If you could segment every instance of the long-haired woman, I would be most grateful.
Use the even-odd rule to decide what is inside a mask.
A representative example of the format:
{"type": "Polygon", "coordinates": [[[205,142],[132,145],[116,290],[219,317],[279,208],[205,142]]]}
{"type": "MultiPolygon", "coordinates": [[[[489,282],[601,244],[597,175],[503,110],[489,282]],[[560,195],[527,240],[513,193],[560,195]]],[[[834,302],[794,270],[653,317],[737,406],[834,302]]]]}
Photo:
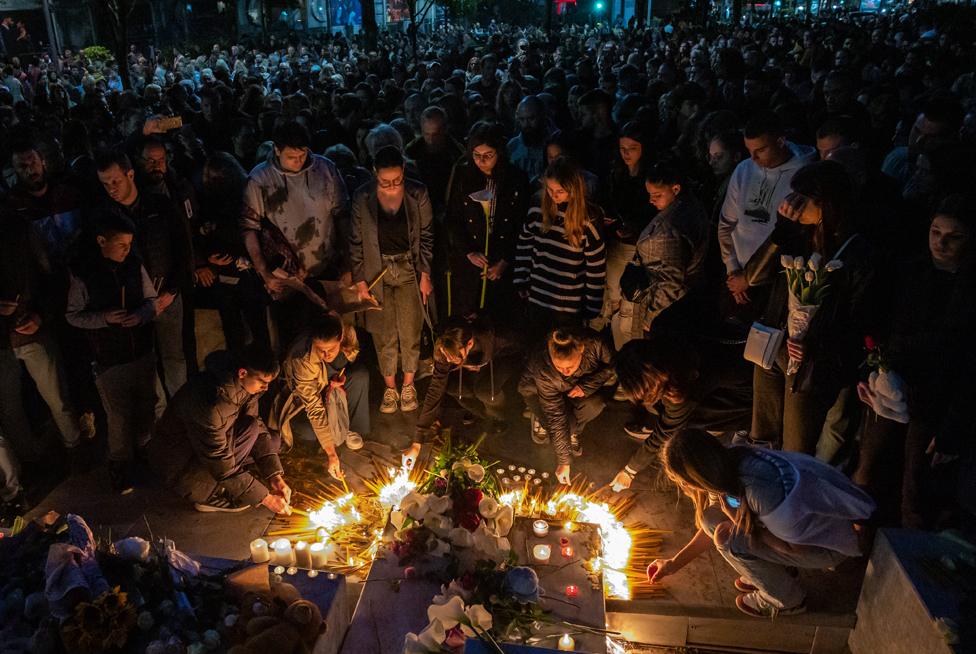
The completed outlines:
{"type": "Polygon", "coordinates": [[[858,369],[863,357],[863,334],[873,333],[872,324],[877,320],[873,305],[877,300],[872,288],[873,256],[870,244],[854,231],[853,198],[852,185],[844,169],[833,161],[820,161],[801,168],[791,180],[791,192],[781,206],[775,229],[746,266],[746,277],[752,285],[764,274],[773,277],[769,300],[760,322],[770,327],[786,330],[789,288],[779,262],[782,255],[807,258],[818,252],[824,261],[838,259],[844,267],[829,274],[829,289],[803,338],[785,338],[772,367],[768,370],[755,365],[752,439],[780,443],[786,450],[814,453],[829,411],[843,389],[854,387],[858,380],[858,369]],[[795,374],[787,374],[789,358],[801,363],[795,374]],[[756,274],[752,267],[765,272],[756,274]]]}
{"type": "Polygon", "coordinates": [[[602,307],[606,265],[604,241],[595,224],[601,210],[587,202],[584,180],[579,166],[567,158],[561,157],[549,164],[544,175],[545,190],[538,205],[531,208],[519,238],[515,272],[515,284],[520,296],[528,302],[530,336],[539,337],[554,326],[578,325],[599,314],[602,307]]]}
{"type": "Polygon", "coordinates": [[[840,472],[808,455],[741,446],[728,448],[704,431],[690,429],[674,435],[660,450],[663,471],[694,504],[697,533],[673,558],[654,560],[647,570],[652,582],[674,574],[713,546],[740,575],[735,582],[737,608],[754,618],[798,614],[806,610],[805,591],[789,568],[824,569],[834,567],[847,558],[862,555],[857,523],[871,517],[875,503],[840,472]]]}

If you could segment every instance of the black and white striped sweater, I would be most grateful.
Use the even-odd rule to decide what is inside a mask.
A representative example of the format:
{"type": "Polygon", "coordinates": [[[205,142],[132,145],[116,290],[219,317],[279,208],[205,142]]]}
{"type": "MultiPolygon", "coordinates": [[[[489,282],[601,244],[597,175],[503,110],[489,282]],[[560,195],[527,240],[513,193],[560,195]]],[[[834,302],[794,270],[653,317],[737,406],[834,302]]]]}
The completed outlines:
{"type": "Polygon", "coordinates": [[[514,275],[514,282],[519,289],[529,291],[529,302],[553,311],[580,315],[586,319],[598,315],[602,308],[606,274],[605,244],[592,221],[586,225],[581,246],[576,249],[566,241],[562,211],[558,212],[556,221],[544,233],[541,208],[537,206],[531,209],[519,237],[514,275]]]}

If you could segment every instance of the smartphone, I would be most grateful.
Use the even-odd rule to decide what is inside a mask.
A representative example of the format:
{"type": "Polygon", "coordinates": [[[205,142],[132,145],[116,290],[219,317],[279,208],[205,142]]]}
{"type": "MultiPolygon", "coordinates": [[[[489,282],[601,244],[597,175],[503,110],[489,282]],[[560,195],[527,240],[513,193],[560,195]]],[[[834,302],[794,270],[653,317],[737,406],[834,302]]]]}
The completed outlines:
{"type": "Polygon", "coordinates": [[[729,507],[736,509],[740,508],[741,503],[739,499],[734,497],[730,495],[725,495],[725,500],[729,507]]]}

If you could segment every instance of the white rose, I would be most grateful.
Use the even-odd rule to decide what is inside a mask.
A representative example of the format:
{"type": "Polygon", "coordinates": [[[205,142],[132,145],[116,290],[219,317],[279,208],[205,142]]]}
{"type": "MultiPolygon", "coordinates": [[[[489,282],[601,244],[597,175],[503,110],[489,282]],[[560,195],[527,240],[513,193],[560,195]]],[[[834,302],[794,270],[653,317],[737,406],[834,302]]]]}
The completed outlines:
{"type": "Polygon", "coordinates": [[[497,502],[494,498],[485,496],[481,501],[478,508],[480,513],[484,518],[489,519],[494,518],[498,512],[499,506],[497,502]]]}
{"type": "Polygon", "coordinates": [[[483,466],[479,464],[475,464],[466,468],[466,473],[469,479],[475,483],[480,483],[484,478],[485,474],[485,470],[483,466]]]}

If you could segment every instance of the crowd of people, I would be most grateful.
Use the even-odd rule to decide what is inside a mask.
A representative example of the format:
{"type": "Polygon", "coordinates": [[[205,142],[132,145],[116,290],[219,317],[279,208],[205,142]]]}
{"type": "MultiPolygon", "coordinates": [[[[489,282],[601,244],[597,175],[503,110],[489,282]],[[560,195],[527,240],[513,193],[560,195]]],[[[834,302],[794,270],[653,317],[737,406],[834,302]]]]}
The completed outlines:
{"type": "MultiPolygon", "coordinates": [[[[495,24],[472,31],[453,26],[420,36],[416,57],[405,34],[383,33],[375,50],[340,35],[152,58],[133,47],[126,62],[95,62],[67,51],[61,61],[5,59],[0,89],[4,199],[0,214],[0,475],[5,511],[23,508],[17,460],[35,464],[64,460],[72,472],[92,464],[88,443],[105,416],[109,478],[116,492],[133,491],[133,460],[143,456],[164,482],[204,511],[240,511],[254,504],[287,513],[291,495],[277,454],[299,440],[318,441],[333,477],[344,475],[336,448],[360,446],[370,435],[369,376],[358,342],[368,334],[384,389],[379,412],[418,412],[416,438],[402,455],[411,466],[439,426],[448,394],[494,439],[514,430],[505,407],[525,408],[534,443],[554,449],[558,482],[569,483],[574,459],[619,437],[587,428],[611,401],[632,402],[633,457],[611,482],[618,492],[656,462],[689,494],[726,493],[725,515],[768,515],[774,484],[800,487],[817,468],[773,451],[806,453],[847,474],[867,495],[830,476],[861,520],[873,499],[876,523],[932,529],[959,519],[957,485],[973,454],[974,423],[965,406],[976,394],[974,272],[976,105],[976,49],[964,26],[923,12],[702,28],[680,23],[634,31],[568,26],[548,36],[537,28],[495,24]],[[782,268],[799,257],[811,261],[806,276],[829,275],[804,334],[789,327],[798,299],[782,268]],[[227,351],[197,352],[198,310],[217,309],[227,351]],[[42,399],[62,440],[60,452],[38,438],[35,395],[42,399]],[[733,435],[735,444],[770,455],[721,454],[708,444],[733,435]],[[756,477],[782,470],[784,460],[800,471],[752,493],[756,477]],[[771,351],[756,357],[756,338],[778,334],[771,351]],[[735,499],[736,474],[752,479],[744,499],[735,499]],[[123,88],[118,64],[127,67],[131,88],[123,88]],[[415,383],[430,374],[425,395],[415,383]]],[[[778,576],[774,584],[741,562],[749,589],[763,591],[747,608],[758,615],[797,607],[796,581],[778,576]]],[[[730,547],[696,500],[704,541],[730,547]]]]}

